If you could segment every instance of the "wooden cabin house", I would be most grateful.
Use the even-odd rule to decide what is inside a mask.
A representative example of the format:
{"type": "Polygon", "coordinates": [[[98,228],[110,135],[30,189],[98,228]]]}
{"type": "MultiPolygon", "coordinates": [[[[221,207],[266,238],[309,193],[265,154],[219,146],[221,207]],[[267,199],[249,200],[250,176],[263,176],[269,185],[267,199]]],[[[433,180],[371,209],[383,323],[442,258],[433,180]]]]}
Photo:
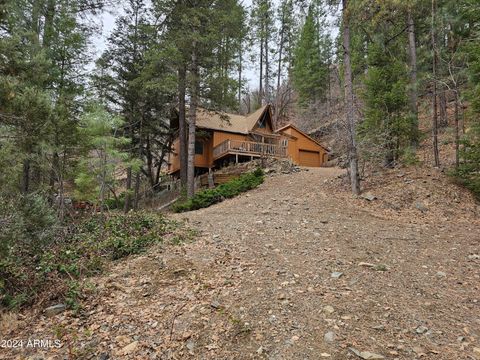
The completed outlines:
{"type": "MultiPolygon", "coordinates": [[[[196,173],[200,174],[214,168],[218,168],[232,162],[243,162],[262,157],[290,158],[296,164],[301,166],[320,167],[328,160],[328,150],[318,142],[291,124],[275,130],[272,125],[272,112],[270,104],[262,107],[253,113],[246,116],[209,111],[201,108],[197,110],[196,126],[197,130],[195,148],[195,161],[196,173]]],[[[168,174],[176,174],[180,171],[179,140],[177,135],[168,158],[168,174]]],[[[171,127],[178,130],[178,117],[173,117],[171,127]]]]}

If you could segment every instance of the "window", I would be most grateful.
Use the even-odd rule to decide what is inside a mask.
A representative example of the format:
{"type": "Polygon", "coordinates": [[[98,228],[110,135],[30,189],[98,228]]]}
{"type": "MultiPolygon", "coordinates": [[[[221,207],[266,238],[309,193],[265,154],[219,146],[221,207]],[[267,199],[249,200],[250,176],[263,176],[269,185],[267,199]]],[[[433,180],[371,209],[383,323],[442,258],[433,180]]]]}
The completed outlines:
{"type": "Polygon", "coordinates": [[[266,127],[266,123],[265,118],[264,116],[258,123],[258,127],[260,128],[264,128],[266,127]]]}
{"type": "Polygon", "coordinates": [[[195,154],[198,155],[203,155],[203,145],[204,145],[202,141],[200,141],[196,140],[195,143],[195,154]]]}
{"type": "Polygon", "coordinates": [[[288,146],[288,139],[282,139],[281,144],[281,146],[286,147],[288,146]]]}

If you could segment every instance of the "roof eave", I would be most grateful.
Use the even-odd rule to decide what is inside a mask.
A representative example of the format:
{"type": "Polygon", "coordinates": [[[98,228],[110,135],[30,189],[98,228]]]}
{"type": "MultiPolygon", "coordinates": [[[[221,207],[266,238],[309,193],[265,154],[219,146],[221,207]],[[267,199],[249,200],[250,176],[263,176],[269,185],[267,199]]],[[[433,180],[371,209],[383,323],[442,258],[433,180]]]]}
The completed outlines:
{"type": "Polygon", "coordinates": [[[279,132],[284,130],[290,127],[301,133],[303,135],[314,142],[321,147],[330,154],[330,150],[313,138],[292,124],[288,124],[276,130],[275,132],[279,132]]]}

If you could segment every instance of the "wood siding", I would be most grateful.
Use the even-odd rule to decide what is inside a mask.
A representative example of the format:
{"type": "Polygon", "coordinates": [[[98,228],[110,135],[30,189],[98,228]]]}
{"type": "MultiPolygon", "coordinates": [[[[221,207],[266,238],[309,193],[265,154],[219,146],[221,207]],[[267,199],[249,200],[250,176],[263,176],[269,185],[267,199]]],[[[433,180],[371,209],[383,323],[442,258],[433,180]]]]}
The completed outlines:
{"type": "MultiPolygon", "coordinates": [[[[195,167],[206,168],[212,168],[214,164],[213,153],[214,147],[225,141],[230,139],[243,141],[248,139],[246,135],[225,132],[217,131],[210,132],[210,137],[203,139],[199,137],[196,140],[204,142],[203,155],[195,155],[195,167]]],[[[180,170],[179,143],[178,137],[173,143],[172,147],[172,151],[169,155],[169,161],[168,173],[172,174],[180,170]]]]}
{"type": "MultiPolygon", "coordinates": [[[[319,167],[328,161],[328,154],[327,150],[307,135],[296,129],[293,125],[288,125],[271,138],[277,143],[275,145],[283,144],[284,139],[288,139],[287,155],[296,165],[311,167],[319,167]],[[284,135],[285,137],[277,136],[284,135]]],[[[215,160],[213,152],[214,148],[230,139],[233,144],[243,142],[251,144],[254,135],[241,134],[215,130],[211,130],[206,138],[197,138],[204,143],[203,150],[203,155],[195,155],[195,166],[201,168],[213,168],[215,160]]],[[[179,146],[179,141],[177,137],[172,146],[172,153],[169,154],[169,165],[168,172],[171,174],[180,170],[179,146]]],[[[258,128],[257,126],[252,129],[257,135],[266,134],[274,135],[269,122],[267,122],[265,128],[258,128]]],[[[242,145],[242,149],[247,147],[242,145]]],[[[282,154],[276,156],[282,157],[282,154]]],[[[262,140],[254,140],[262,142],[262,140]]],[[[250,154],[251,151],[245,154],[250,154]]]]}
{"type": "Polygon", "coordinates": [[[293,137],[288,140],[288,152],[289,156],[294,163],[303,166],[313,166],[313,155],[311,154],[308,155],[307,152],[314,152],[318,153],[318,165],[314,165],[317,167],[322,166],[328,159],[328,155],[325,149],[314,141],[299,131],[292,127],[288,127],[280,132],[293,137]],[[303,152],[301,158],[300,154],[301,150],[303,152]]]}

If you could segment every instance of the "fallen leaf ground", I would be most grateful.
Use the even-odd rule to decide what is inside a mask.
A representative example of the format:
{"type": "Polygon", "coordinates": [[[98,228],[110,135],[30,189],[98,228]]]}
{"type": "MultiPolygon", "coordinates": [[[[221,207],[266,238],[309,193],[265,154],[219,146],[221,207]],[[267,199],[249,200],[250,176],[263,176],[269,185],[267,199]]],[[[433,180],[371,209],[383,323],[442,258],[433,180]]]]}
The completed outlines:
{"type": "Polygon", "coordinates": [[[60,359],[64,358],[107,359],[358,359],[362,356],[380,355],[387,359],[480,359],[480,225],[473,210],[466,216],[455,216],[463,211],[461,202],[450,204],[447,216],[437,216],[432,202],[428,211],[405,206],[390,208],[385,194],[373,202],[352,197],[338,179],[339,169],[312,169],[307,171],[270,177],[257,189],[209,208],[173,216],[200,231],[197,240],[181,246],[155,247],[147,254],[126,259],[115,264],[107,275],[89,281],[94,285],[79,314],[68,312],[47,319],[41,313],[31,312],[3,318],[2,339],[62,339],[62,347],[58,349],[25,348],[21,349],[0,348],[0,358],[60,359]]]}

